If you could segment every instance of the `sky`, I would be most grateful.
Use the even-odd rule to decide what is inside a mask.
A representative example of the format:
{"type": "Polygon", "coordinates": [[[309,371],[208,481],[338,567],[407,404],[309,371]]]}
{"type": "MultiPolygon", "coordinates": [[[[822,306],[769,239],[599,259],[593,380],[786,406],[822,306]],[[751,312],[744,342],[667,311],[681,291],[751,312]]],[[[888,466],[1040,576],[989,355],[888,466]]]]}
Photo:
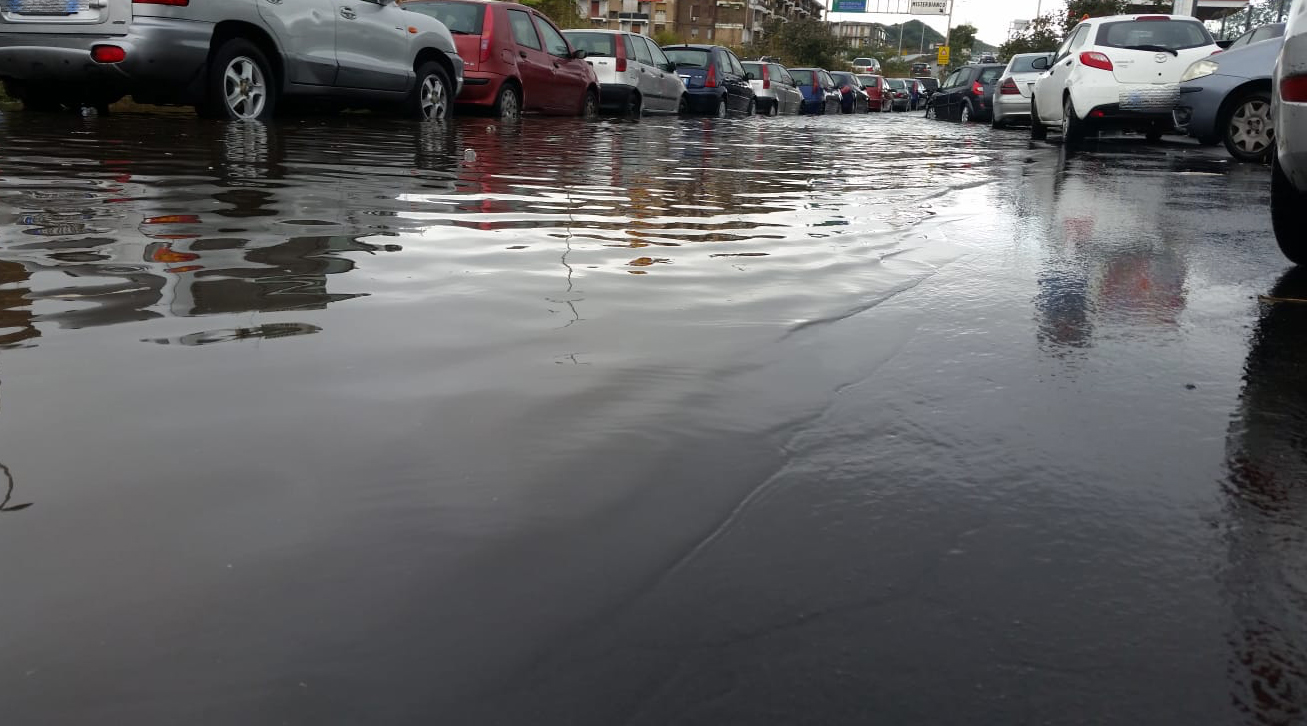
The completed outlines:
{"type": "MultiPolygon", "coordinates": [[[[954,0],[953,25],[969,23],[977,27],[979,39],[993,45],[1000,45],[1006,40],[1009,23],[1015,19],[1033,19],[1037,10],[1044,15],[1065,5],[1063,0],[992,0],[954,0]]],[[[891,25],[913,19],[920,19],[943,34],[946,24],[947,17],[860,13],[831,13],[828,18],[833,21],[846,20],[865,22],[878,22],[891,25]]],[[[876,5],[876,0],[868,0],[867,5],[870,10],[876,5]]],[[[891,6],[886,0],[881,0],[882,8],[891,6]]],[[[831,0],[825,0],[828,7],[833,4],[831,0]]]]}

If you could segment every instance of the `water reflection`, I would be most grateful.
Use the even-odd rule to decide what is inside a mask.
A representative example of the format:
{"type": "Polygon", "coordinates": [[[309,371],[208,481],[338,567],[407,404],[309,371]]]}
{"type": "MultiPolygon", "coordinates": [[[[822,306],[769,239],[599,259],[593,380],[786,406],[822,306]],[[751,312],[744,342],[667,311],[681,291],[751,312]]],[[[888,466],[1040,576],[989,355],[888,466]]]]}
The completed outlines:
{"type": "Polygon", "coordinates": [[[1303,385],[1303,368],[1307,353],[1307,270],[1297,269],[1284,275],[1261,305],[1261,313],[1250,343],[1239,408],[1230,428],[1227,444],[1228,477],[1225,486],[1230,523],[1227,534],[1230,562],[1225,577],[1237,628],[1229,634],[1231,653],[1228,669],[1233,686],[1232,699],[1257,724],[1298,724],[1307,713],[1307,624],[1301,615],[1307,610],[1307,473],[1307,391],[1303,385]]]}

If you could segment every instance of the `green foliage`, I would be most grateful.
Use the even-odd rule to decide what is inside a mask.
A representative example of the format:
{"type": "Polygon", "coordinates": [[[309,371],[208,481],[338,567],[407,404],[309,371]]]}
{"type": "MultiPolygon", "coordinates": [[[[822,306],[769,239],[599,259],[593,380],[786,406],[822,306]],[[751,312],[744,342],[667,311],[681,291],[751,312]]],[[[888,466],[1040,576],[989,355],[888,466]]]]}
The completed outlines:
{"type": "Polygon", "coordinates": [[[1129,4],[1128,0],[1067,0],[1066,14],[1063,19],[1063,37],[1082,21],[1085,16],[1094,17],[1099,17],[1123,14],[1129,4]]]}
{"type": "Polygon", "coordinates": [[[1008,59],[1017,54],[1055,51],[1060,44],[1062,37],[1058,20],[1052,15],[1044,15],[1032,21],[1029,27],[1022,33],[1012,38],[1000,47],[998,54],[1001,59],[1008,59]]]}
{"type": "Polygon", "coordinates": [[[520,0],[523,4],[533,7],[551,19],[560,29],[575,29],[592,27],[590,22],[580,14],[579,8],[574,0],[520,0]]]}
{"type": "MultiPolygon", "coordinates": [[[[1290,3],[1286,0],[1252,0],[1247,9],[1226,18],[1224,24],[1224,37],[1231,39],[1236,38],[1248,30],[1255,28],[1287,18],[1287,13],[1290,3]],[[1282,7],[1285,12],[1282,16],[1281,12],[1282,7]]],[[[1215,33],[1219,33],[1223,25],[1221,21],[1213,21],[1208,23],[1209,28],[1215,33]]]]}
{"type": "Polygon", "coordinates": [[[930,52],[933,44],[942,43],[944,39],[943,35],[934,29],[918,20],[911,20],[905,23],[887,26],[888,45],[883,47],[897,56],[899,44],[899,33],[901,28],[903,33],[902,47],[905,54],[916,53],[922,49],[923,45],[922,41],[924,36],[924,52],[930,52]]]}
{"type": "Polygon", "coordinates": [[[653,35],[652,38],[657,45],[661,46],[674,45],[682,42],[681,38],[675,33],[669,30],[663,30],[653,35]]]}
{"type": "Polygon", "coordinates": [[[847,50],[838,38],[831,33],[829,25],[822,21],[811,19],[802,19],[785,22],[775,21],[768,24],[762,40],[753,42],[740,49],[741,57],[756,58],[764,55],[780,57],[786,65],[793,67],[816,67],[842,69],[846,65],[841,59],[847,50]]]}
{"type": "Polygon", "coordinates": [[[965,55],[964,50],[972,48],[975,43],[975,38],[977,31],[976,27],[969,24],[962,24],[952,28],[949,33],[949,37],[948,44],[953,58],[963,58],[965,55]]]}

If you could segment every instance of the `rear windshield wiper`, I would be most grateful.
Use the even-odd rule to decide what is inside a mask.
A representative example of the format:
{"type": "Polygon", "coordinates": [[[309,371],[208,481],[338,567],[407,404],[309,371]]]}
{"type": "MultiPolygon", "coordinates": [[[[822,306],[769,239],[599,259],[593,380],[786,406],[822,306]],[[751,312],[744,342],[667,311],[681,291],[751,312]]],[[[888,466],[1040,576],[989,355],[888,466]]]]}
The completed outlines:
{"type": "Polygon", "coordinates": [[[1178,58],[1178,50],[1158,45],[1134,45],[1123,47],[1126,49],[1159,52],[1167,52],[1178,58]]]}
{"type": "Polygon", "coordinates": [[[457,29],[449,28],[451,35],[471,35],[474,34],[467,31],[457,29]]]}

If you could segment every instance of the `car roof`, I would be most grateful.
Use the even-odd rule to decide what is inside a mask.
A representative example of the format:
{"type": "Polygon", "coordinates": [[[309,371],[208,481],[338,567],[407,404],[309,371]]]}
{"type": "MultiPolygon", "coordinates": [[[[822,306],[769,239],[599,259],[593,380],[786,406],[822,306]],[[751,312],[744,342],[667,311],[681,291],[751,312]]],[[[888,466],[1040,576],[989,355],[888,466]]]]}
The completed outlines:
{"type": "MultiPolygon", "coordinates": [[[[646,37],[641,34],[634,33],[627,31],[615,30],[596,28],[572,28],[568,29],[560,29],[564,34],[569,33],[589,33],[615,35],[641,35],[641,37],[646,37]]],[[[408,2],[413,2],[416,0],[408,0],[408,2]]]]}
{"type": "Polygon", "coordinates": [[[721,49],[725,50],[726,48],[722,46],[707,44],[696,44],[683,43],[664,46],[661,47],[664,49],[668,49],[683,48],[705,50],[721,49]]]}
{"type": "Polygon", "coordinates": [[[1081,24],[1089,24],[1096,25],[1111,22],[1115,22],[1132,21],[1144,18],[1151,19],[1202,22],[1195,17],[1182,15],[1173,15],[1162,13],[1142,13],[1138,14],[1120,15],[1101,17],[1095,17],[1084,20],[1081,24]]]}
{"type": "Polygon", "coordinates": [[[1028,57],[1041,57],[1053,55],[1055,51],[1050,51],[1046,52],[1024,53],[1014,54],[1009,60],[1009,62],[1014,59],[1028,57]]]}

